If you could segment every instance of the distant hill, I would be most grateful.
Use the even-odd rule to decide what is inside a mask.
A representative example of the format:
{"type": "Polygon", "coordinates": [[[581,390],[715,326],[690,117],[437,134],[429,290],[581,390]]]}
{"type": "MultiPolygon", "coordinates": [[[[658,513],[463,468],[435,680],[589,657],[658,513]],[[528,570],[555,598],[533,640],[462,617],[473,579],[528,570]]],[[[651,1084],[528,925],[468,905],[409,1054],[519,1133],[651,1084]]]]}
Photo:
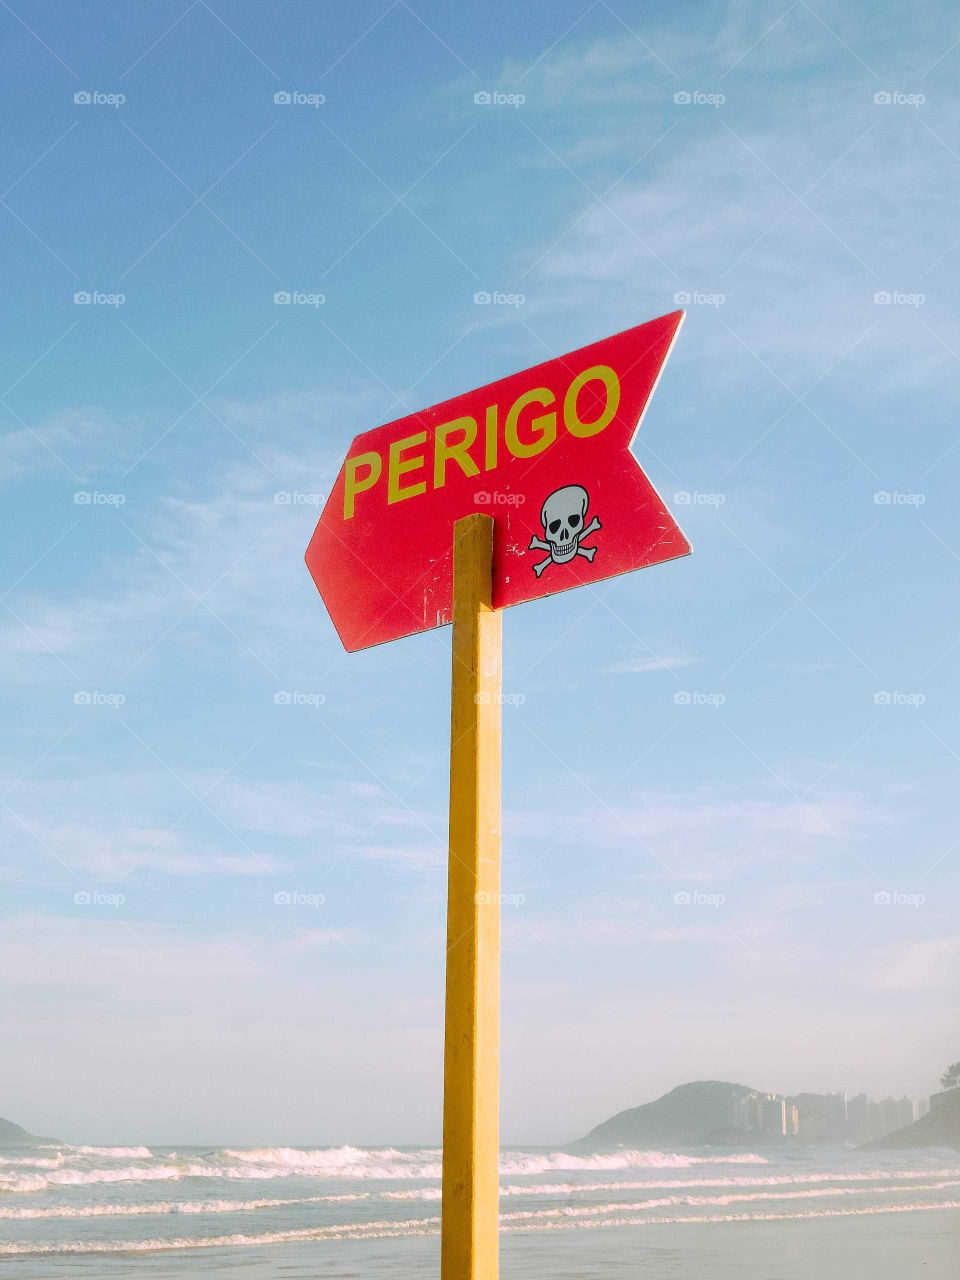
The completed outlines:
{"type": "Polygon", "coordinates": [[[863,1145],[862,1150],[917,1148],[935,1146],[951,1146],[960,1148],[960,1087],[940,1095],[940,1101],[925,1115],[916,1121],[884,1137],[863,1145]]]}
{"type": "Polygon", "coordinates": [[[656,1148],[663,1145],[698,1145],[710,1142],[742,1141],[734,1126],[734,1105],[737,1100],[756,1091],[747,1086],[720,1081],[700,1081],[678,1086],[657,1100],[619,1113],[596,1127],[575,1145],[600,1150],[624,1145],[641,1148],[656,1148]]]}
{"type": "Polygon", "coordinates": [[[32,1145],[36,1143],[52,1141],[31,1134],[20,1126],[0,1117],[0,1146],[32,1145]]]}

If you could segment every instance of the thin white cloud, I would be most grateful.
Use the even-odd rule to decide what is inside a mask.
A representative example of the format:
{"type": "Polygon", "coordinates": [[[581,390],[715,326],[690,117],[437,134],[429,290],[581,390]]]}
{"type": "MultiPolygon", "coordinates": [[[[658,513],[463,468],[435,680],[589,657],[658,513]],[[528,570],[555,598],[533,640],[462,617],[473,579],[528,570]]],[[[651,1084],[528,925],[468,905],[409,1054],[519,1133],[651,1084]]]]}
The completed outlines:
{"type": "MultiPolygon", "coordinates": [[[[206,474],[181,473],[172,489],[147,508],[132,501],[103,512],[72,505],[63,519],[81,517],[74,541],[83,545],[84,521],[101,514],[115,520],[118,548],[102,561],[98,580],[85,580],[76,591],[35,590],[29,573],[9,599],[20,620],[8,618],[0,632],[8,668],[21,678],[61,680],[65,671],[58,658],[85,679],[104,666],[102,655],[108,653],[112,673],[147,659],[158,645],[167,650],[180,644],[230,646],[237,655],[268,675],[299,634],[301,645],[315,643],[317,610],[303,563],[303,552],[342,457],[344,424],[366,427],[386,395],[365,390],[334,392],[313,390],[250,401],[215,401],[215,410],[256,453],[241,462],[218,463],[206,474]],[[337,442],[328,444],[320,425],[335,420],[337,442]],[[284,630],[277,632],[277,601],[283,599],[284,630]]],[[[109,454],[122,429],[117,423],[103,425],[102,452],[109,454]]],[[[110,485],[127,499],[122,480],[110,485]]]]}
{"type": "Polygon", "coordinates": [[[812,862],[823,856],[845,851],[846,845],[882,828],[889,816],[861,792],[828,792],[799,798],[789,795],[772,798],[762,792],[744,795],[740,788],[700,788],[687,793],[641,792],[609,798],[573,811],[559,801],[553,810],[515,811],[508,815],[509,828],[525,841],[561,845],[583,840],[586,832],[596,854],[629,850],[636,861],[635,877],[700,881],[739,875],[761,864],[812,862]]]}
{"type": "Polygon", "coordinates": [[[895,941],[866,952],[862,958],[855,956],[852,966],[852,978],[855,984],[873,991],[891,993],[956,992],[960,983],[960,935],[948,934],[944,936],[895,941]]]}
{"type": "Polygon", "coordinates": [[[615,674],[623,673],[642,674],[663,671],[673,671],[680,668],[696,664],[700,659],[678,653],[659,656],[645,656],[639,654],[625,658],[617,662],[601,668],[601,672],[615,674]]]}
{"type": "Polygon", "coordinates": [[[53,472],[68,479],[79,480],[103,470],[107,458],[112,458],[107,446],[136,428],[136,423],[116,423],[104,411],[93,408],[78,408],[65,410],[36,422],[24,422],[18,417],[12,419],[12,429],[0,435],[0,484],[38,472],[53,472]]]}
{"type": "Polygon", "coordinates": [[[155,872],[169,876],[221,875],[226,876],[272,876],[285,869],[289,861],[272,854],[243,848],[225,849],[166,828],[119,825],[107,828],[69,821],[54,823],[35,819],[27,820],[5,814],[0,819],[1,836],[10,851],[19,847],[35,857],[38,843],[40,856],[49,856],[77,875],[93,876],[107,884],[127,879],[133,873],[155,872]]]}
{"type": "MultiPolygon", "coordinates": [[[[553,244],[532,246],[524,320],[536,331],[563,307],[583,316],[642,316],[686,304],[699,342],[697,368],[707,370],[711,389],[758,379],[775,392],[777,376],[799,393],[846,351],[844,367],[859,376],[883,367],[883,387],[946,387],[960,343],[960,325],[950,305],[956,266],[948,252],[956,237],[949,212],[955,162],[935,135],[952,136],[951,106],[898,112],[873,104],[878,83],[802,5],[758,42],[728,81],[714,83],[637,74],[645,52],[627,33],[576,49],[563,47],[536,70],[546,94],[552,70],[598,59],[607,67],[604,97],[653,96],[635,129],[611,124],[610,107],[592,111],[589,97],[577,101],[577,76],[572,77],[573,120],[549,144],[598,196],[611,187],[601,202],[575,180],[553,244]],[[802,109],[769,110],[768,79],[771,67],[821,65],[825,55],[843,79],[819,90],[801,83],[802,109]],[[673,90],[726,91],[727,102],[716,108],[673,104],[673,90]],[[923,307],[877,305],[873,295],[898,291],[924,295],[923,307]],[[924,217],[905,216],[900,192],[925,191],[924,217]],[[681,299],[720,296],[716,305],[681,299]]],[[[717,38],[728,64],[769,24],[734,14],[717,38]]],[[[702,68],[702,34],[695,42],[702,68]]]]}

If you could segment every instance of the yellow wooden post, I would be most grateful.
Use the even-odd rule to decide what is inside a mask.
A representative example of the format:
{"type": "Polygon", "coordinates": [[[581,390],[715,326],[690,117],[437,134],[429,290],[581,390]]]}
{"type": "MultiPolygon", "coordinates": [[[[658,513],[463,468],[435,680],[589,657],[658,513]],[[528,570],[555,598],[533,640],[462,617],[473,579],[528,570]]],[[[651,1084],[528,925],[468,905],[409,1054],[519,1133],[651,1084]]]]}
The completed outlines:
{"type": "Polygon", "coordinates": [[[498,1280],[499,1146],[500,811],[501,743],[501,625],[499,613],[491,608],[493,519],[481,513],[457,519],[454,529],[451,758],[444,1073],[441,1260],[441,1280],[498,1280]]]}

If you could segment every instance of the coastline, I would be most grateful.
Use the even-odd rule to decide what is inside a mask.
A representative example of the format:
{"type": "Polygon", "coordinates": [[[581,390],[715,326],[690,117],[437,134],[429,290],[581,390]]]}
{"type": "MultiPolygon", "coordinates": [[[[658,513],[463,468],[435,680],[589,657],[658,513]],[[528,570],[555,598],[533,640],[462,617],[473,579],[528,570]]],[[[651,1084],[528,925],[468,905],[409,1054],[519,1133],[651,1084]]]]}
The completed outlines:
{"type": "MultiPolygon", "coordinates": [[[[926,1280],[954,1280],[960,1249],[960,1212],[947,1209],[884,1215],[882,1232],[873,1213],[853,1217],[695,1224],[653,1224],[641,1233],[629,1227],[536,1236],[505,1232],[501,1244],[501,1280],[612,1280],[742,1280],[746,1269],[769,1280],[860,1280],[899,1280],[922,1273],[926,1280]]],[[[221,1280],[316,1280],[318,1271],[341,1280],[418,1280],[439,1274],[439,1239],[433,1236],[382,1240],[293,1243],[280,1246],[194,1250],[145,1256],[111,1255],[0,1259],[0,1275],[23,1280],[62,1280],[69,1275],[84,1280],[121,1280],[136,1271],[152,1280],[181,1280],[185,1273],[210,1274],[221,1280]]]]}

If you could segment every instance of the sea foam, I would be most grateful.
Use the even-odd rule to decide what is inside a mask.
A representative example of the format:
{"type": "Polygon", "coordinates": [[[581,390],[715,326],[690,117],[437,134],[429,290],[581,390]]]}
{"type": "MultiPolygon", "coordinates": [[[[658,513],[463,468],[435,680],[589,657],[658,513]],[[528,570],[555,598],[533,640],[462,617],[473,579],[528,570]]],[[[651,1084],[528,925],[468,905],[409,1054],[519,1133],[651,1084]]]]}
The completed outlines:
{"type": "MultiPolygon", "coordinates": [[[[13,1242],[0,1244],[0,1256],[71,1255],[126,1253],[145,1253],[203,1248],[221,1248],[309,1241],[396,1238],[439,1234],[439,1217],[386,1222],[378,1221],[281,1231],[161,1239],[155,1238],[118,1241],[78,1241],[65,1244],[13,1242]]],[[[573,1219],[556,1216],[556,1211],[544,1210],[535,1221],[507,1222],[504,1228],[511,1232],[536,1232],[630,1226],[646,1226],[788,1221],[960,1209],[960,1199],[921,1203],[800,1210],[791,1212],[663,1215],[640,1217],[622,1216],[623,1206],[615,1206],[621,1216],[600,1216],[594,1219],[573,1219]]]]}

